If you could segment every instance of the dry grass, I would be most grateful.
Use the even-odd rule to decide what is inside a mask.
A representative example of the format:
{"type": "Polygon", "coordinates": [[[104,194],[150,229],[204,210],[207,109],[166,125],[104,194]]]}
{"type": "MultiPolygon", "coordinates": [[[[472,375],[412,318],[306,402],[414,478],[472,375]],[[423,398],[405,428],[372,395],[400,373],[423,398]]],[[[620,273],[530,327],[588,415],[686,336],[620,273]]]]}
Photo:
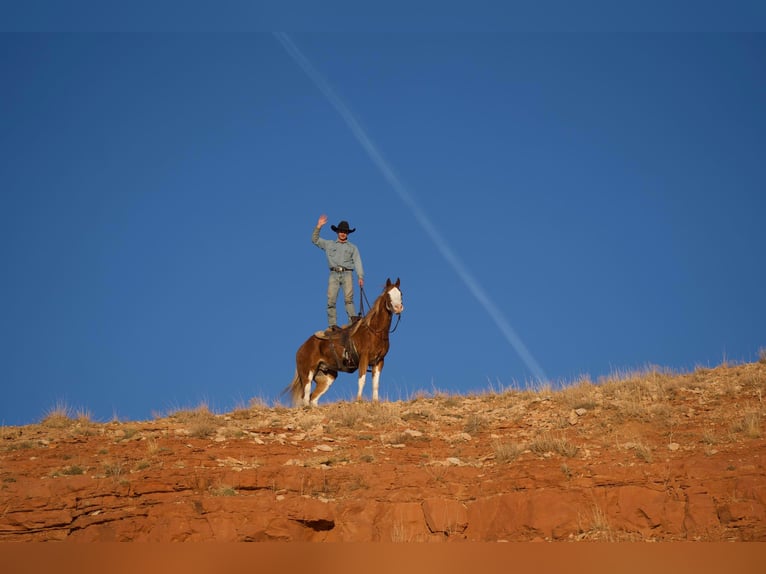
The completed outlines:
{"type": "Polygon", "coordinates": [[[104,476],[113,478],[117,480],[121,478],[125,471],[125,464],[121,461],[113,461],[109,460],[103,462],[103,468],[104,476]]]}
{"type": "Polygon", "coordinates": [[[617,541],[617,536],[613,528],[609,522],[606,512],[598,505],[594,504],[591,510],[591,515],[582,519],[584,524],[581,528],[583,532],[581,539],[611,542],[617,541]]]}
{"type": "Polygon", "coordinates": [[[85,473],[86,469],[82,466],[78,464],[67,466],[53,473],[52,476],[71,476],[82,475],[85,473]]]}
{"type": "Polygon", "coordinates": [[[64,428],[69,426],[74,423],[73,414],[73,410],[66,403],[58,402],[54,406],[47,411],[41,422],[42,425],[49,428],[64,428]]]}
{"type": "Polygon", "coordinates": [[[529,444],[528,447],[533,453],[540,455],[548,455],[551,453],[567,457],[575,457],[579,449],[577,446],[571,443],[562,435],[557,435],[551,432],[545,432],[537,435],[529,444]]]}
{"type": "Polygon", "coordinates": [[[486,417],[477,413],[470,413],[467,418],[464,427],[464,431],[470,435],[475,435],[488,428],[488,422],[486,417]]]}
{"type": "Polygon", "coordinates": [[[589,378],[582,378],[572,385],[563,387],[555,395],[555,399],[567,409],[574,410],[581,408],[591,410],[599,405],[600,393],[598,388],[591,382],[589,378]]]}
{"type": "Polygon", "coordinates": [[[208,438],[214,435],[220,427],[224,424],[223,420],[209,410],[207,403],[201,403],[196,409],[190,410],[179,410],[170,415],[170,418],[183,424],[187,427],[189,436],[196,438],[208,438]]]}
{"type": "Polygon", "coordinates": [[[752,439],[759,438],[762,436],[762,416],[760,411],[750,411],[745,413],[739,418],[733,421],[730,426],[730,432],[734,434],[742,434],[744,437],[752,439]]]}
{"type": "Polygon", "coordinates": [[[653,457],[651,449],[642,442],[638,442],[633,445],[632,449],[635,453],[636,457],[640,460],[644,462],[650,463],[653,461],[653,457]]]}
{"type": "Polygon", "coordinates": [[[492,444],[493,453],[498,463],[507,463],[512,462],[518,458],[526,449],[526,446],[517,442],[495,441],[492,444]]]}
{"type": "Polygon", "coordinates": [[[355,430],[364,429],[370,429],[394,426],[402,422],[401,414],[403,408],[401,403],[374,403],[366,401],[362,402],[349,402],[329,403],[327,406],[304,411],[311,417],[329,420],[329,426],[355,430]]]}
{"type": "Polygon", "coordinates": [[[225,497],[235,496],[239,493],[232,487],[227,485],[218,485],[218,486],[210,488],[210,494],[214,496],[225,497]]]}

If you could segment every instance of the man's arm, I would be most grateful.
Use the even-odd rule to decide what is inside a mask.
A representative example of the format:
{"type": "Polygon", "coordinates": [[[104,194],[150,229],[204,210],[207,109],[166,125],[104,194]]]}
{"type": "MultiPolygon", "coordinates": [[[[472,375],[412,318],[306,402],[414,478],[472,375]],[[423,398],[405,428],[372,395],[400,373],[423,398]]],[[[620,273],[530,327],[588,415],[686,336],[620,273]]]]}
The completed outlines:
{"type": "Polygon", "coordinates": [[[360,253],[356,245],[353,254],[354,267],[357,273],[359,286],[363,288],[364,280],[364,272],[360,253]]]}
{"type": "Polygon", "coordinates": [[[322,226],[326,224],[327,220],[327,216],[323,213],[318,219],[317,224],[312,233],[312,241],[315,245],[320,246],[321,241],[319,236],[320,232],[322,226]]]}

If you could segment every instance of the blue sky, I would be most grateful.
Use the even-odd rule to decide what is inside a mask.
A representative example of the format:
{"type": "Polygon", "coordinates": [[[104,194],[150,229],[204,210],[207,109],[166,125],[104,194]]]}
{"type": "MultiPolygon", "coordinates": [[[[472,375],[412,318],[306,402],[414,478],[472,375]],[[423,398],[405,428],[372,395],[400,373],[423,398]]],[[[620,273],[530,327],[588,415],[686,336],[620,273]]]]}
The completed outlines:
{"type": "MultiPolygon", "coordinates": [[[[365,265],[367,295],[371,302],[388,279],[400,277],[405,306],[382,376],[381,397],[403,400],[420,391],[466,393],[537,383],[530,357],[553,385],[656,365],[678,371],[756,359],[765,342],[766,152],[766,38],[763,34],[607,33],[291,33],[287,36],[331,92],[329,96],[272,32],[231,34],[0,34],[0,265],[1,425],[34,423],[59,402],[89,411],[96,420],[141,419],[203,402],[223,412],[256,398],[273,403],[293,376],[295,349],[315,330],[325,326],[325,255],[309,241],[318,215],[350,222],[365,265]]],[[[343,373],[322,401],[346,400],[356,395],[356,376],[343,373]]]]}

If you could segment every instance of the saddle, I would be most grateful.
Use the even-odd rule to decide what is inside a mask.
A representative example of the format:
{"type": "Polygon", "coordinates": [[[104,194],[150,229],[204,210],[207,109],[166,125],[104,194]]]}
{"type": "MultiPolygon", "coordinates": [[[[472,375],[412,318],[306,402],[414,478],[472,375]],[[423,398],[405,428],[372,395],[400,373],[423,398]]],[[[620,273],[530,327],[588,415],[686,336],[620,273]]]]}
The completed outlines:
{"type": "Polygon", "coordinates": [[[350,337],[352,330],[353,324],[342,327],[337,330],[316,331],[313,336],[322,340],[333,341],[339,343],[342,347],[343,351],[340,355],[336,350],[336,345],[332,345],[333,352],[335,356],[335,365],[320,365],[329,369],[347,372],[354,372],[358,367],[359,355],[350,337]]]}
{"type": "Polygon", "coordinates": [[[326,340],[336,339],[342,335],[348,337],[354,326],[358,323],[362,316],[355,316],[357,317],[352,317],[351,322],[347,325],[334,329],[330,328],[322,331],[315,331],[314,336],[319,339],[326,340]]]}
{"type": "Polygon", "coordinates": [[[333,340],[339,338],[343,332],[348,330],[348,326],[342,327],[338,330],[334,330],[330,329],[316,331],[313,336],[319,339],[324,340],[333,340]]]}

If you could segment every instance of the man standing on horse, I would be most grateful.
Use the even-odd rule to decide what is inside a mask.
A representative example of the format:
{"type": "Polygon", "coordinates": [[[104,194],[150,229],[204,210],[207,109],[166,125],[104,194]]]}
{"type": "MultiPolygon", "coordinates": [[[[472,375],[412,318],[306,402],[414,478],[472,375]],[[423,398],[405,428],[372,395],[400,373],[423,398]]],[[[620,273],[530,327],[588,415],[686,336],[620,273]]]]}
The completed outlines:
{"type": "Polygon", "coordinates": [[[351,323],[359,318],[355,313],[353,297],[353,271],[356,271],[360,288],[364,285],[364,274],[361,257],[357,246],[348,241],[348,235],[354,232],[355,228],[351,230],[347,221],[341,221],[337,226],[331,225],[332,231],[337,233],[337,240],[333,241],[320,238],[319,234],[322,227],[327,221],[327,216],[323,214],[319,218],[317,224],[312,233],[312,242],[326,253],[330,272],[327,293],[327,313],[329,330],[338,330],[336,304],[340,287],[343,286],[345,309],[351,323]]]}

